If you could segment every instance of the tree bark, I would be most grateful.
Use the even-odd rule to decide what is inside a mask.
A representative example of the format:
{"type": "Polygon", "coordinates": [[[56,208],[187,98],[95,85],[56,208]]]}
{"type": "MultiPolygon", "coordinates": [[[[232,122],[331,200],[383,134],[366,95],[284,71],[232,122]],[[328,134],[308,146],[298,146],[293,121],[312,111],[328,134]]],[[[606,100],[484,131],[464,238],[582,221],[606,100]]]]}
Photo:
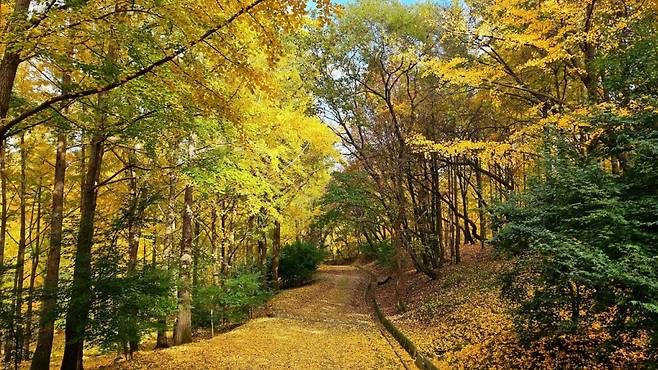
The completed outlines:
{"type": "MultiPolygon", "coordinates": [[[[5,119],[7,116],[9,104],[18,67],[21,62],[20,55],[21,49],[19,40],[11,40],[7,43],[0,65],[0,119],[5,119]]],[[[27,20],[30,0],[16,0],[14,3],[14,8],[4,32],[8,35],[12,33],[20,34],[20,30],[25,24],[27,20]]],[[[3,134],[2,139],[7,138],[3,134]]]]}
{"type": "Polygon", "coordinates": [[[478,168],[476,168],[476,182],[478,201],[478,205],[480,236],[480,244],[481,248],[484,248],[486,239],[486,224],[483,195],[483,188],[482,175],[480,169],[480,161],[475,162],[478,164],[478,168]]]}
{"type": "Polygon", "coordinates": [[[192,185],[188,184],[185,189],[185,208],[183,213],[182,232],[180,263],[180,276],[179,297],[178,314],[173,338],[174,345],[177,345],[192,342],[191,319],[192,289],[192,221],[193,189],[192,185]]]}
{"type": "Polygon", "coordinates": [[[26,313],[26,326],[23,352],[26,358],[30,358],[30,346],[32,339],[33,330],[32,326],[33,308],[35,285],[36,278],[41,252],[40,245],[41,239],[40,235],[41,229],[41,209],[42,187],[41,178],[38,185],[36,204],[37,204],[36,227],[36,235],[33,241],[31,236],[33,231],[30,231],[30,238],[32,247],[31,250],[31,267],[28,294],[28,305],[26,313]]]}
{"type": "MultiPolygon", "coordinates": [[[[12,328],[13,330],[13,358],[16,364],[23,360],[23,351],[24,330],[22,313],[23,299],[24,273],[25,261],[26,239],[26,176],[27,154],[25,142],[25,134],[23,133],[20,138],[20,174],[19,197],[19,217],[20,221],[19,232],[19,239],[14,280],[14,299],[13,304],[14,316],[12,328]]],[[[4,358],[8,359],[10,354],[8,352],[4,358]]]]}
{"type": "MultiPolygon", "coordinates": [[[[171,264],[171,258],[174,247],[174,236],[176,228],[176,215],[175,211],[176,203],[176,175],[170,174],[169,191],[167,204],[166,223],[163,257],[168,270],[171,264]]],[[[159,327],[157,331],[156,348],[166,348],[170,346],[166,335],[167,321],[167,317],[161,317],[159,320],[159,327]]]]}
{"type": "MultiPolygon", "coordinates": [[[[0,218],[0,267],[2,267],[4,263],[4,259],[6,240],[6,235],[8,215],[7,192],[6,163],[6,158],[5,139],[0,142],[0,196],[2,204],[1,203],[0,218]]],[[[4,268],[0,272],[0,284],[2,284],[4,280],[4,268]]]]}
{"type": "Polygon", "coordinates": [[[74,259],[74,270],[72,286],[72,295],[66,316],[65,335],[65,348],[61,366],[62,370],[82,370],[82,361],[84,337],[91,303],[91,262],[96,208],[97,196],[97,183],[101,169],[105,139],[101,134],[95,133],[89,146],[89,159],[85,176],[84,189],[80,214],[80,224],[78,232],[77,247],[74,259]]]}
{"type": "Polygon", "coordinates": [[[50,231],[50,243],[46,265],[43,286],[43,296],[37,344],[31,366],[31,370],[45,369],[49,367],[54,333],[54,325],[57,314],[57,297],[62,238],[65,172],[66,168],[66,135],[61,129],[57,136],[56,156],[54,182],[52,197],[52,207],[50,231]]]}

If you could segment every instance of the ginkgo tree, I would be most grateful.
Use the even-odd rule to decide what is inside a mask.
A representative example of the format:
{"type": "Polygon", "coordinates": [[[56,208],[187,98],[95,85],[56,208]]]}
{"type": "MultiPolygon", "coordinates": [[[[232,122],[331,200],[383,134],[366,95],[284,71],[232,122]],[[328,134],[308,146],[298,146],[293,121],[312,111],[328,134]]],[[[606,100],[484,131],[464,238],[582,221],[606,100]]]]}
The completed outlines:
{"type": "MultiPolygon", "coordinates": [[[[145,236],[158,242],[157,235],[163,235],[164,247],[158,262],[157,247],[151,252],[153,262],[179,275],[181,299],[175,342],[189,341],[189,329],[190,288],[190,249],[200,246],[199,229],[205,209],[195,204],[196,184],[211,170],[219,172],[216,189],[237,189],[248,200],[245,217],[234,222],[246,224],[255,213],[284,207],[302,190],[321,185],[333,153],[331,134],[316,119],[306,116],[304,92],[300,92],[294,66],[279,62],[288,53],[284,36],[299,29],[307,12],[307,3],[267,0],[210,4],[205,2],[115,1],[17,1],[2,8],[3,36],[0,75],[3,204],[2,251],[5,256],[5,235],[13,236],[13,227],[20,229],[16,263],[10,262],[17,282],[23,282],[27,265],[31,266],[29,293],[14,283],[11,327],[3,333],[5,359],[19,361],[31,357],[32,319],[22,317],[24,297],[40,315],[37,346],[31,367],[49,367],[55,322],[63,308],[66,312],[66,343],[62,368],[81,368],[86,327],[100,323],[88,321],[100,292],[93,281],[101,250],[109,249],[126,256],[115,261],[121,265],[116,281],[128,282],[146,267],[145,236]],[[25,163],[38,158],[26,148],[35,141],[55,148],[54,178],[40,175],[42,169],[32,169],[25,163]],[[183,216],[182,260],[175,264],[178,214],[183,216]],[[45,261],[43,302],[35,300],[40,260],[45,261]],[[52,199],[49,230],[42,226],[46,200],[52,199]],[[28,181],[39,173],[35,194],[28,194],[28,181]],[[233,168],[243,177],[224,180],[233,168]],[[63,284],[68,290],[66,303],[59,300],[63,284]],[[182,206],[178,200],[181,185],[186,196],[182,206]],[[32,250],[31,263],[24,262],[28,246],[32,250]],[[258,135],[269,130],[281,136],[269,135],[264,140],[258,135]],[[102,234],[110,237],[101,244],[94,243],[102,234]],[[224,166],[209,167],[212,162],[224,161],[224,166]],[[21,202],[7,202],[18,194],[21,202]],[[18,222],[13,219],[15,210],[20,214],[18,222]],[[49,238],[47,249],[39,244],[49,238]],[[299,188],[290,190],[293,180],[299,188]],[[46,229],[51,238],[42,237],[46,229]],[[14,194],[12,186],[22,189],[14,194]]],[[[127,322],[131,336],[122,337],[131,352],[137,348],[139,337],[133,329],[137,323],[127,322]]],[[[321,19],[331,12],[327,2],[317,2],[321,19]]],[[[130,308],[126,315],[139,315],[139,308],[130,308]]],[[[212,195],[211,208],[223,205],[212,195]]]]}

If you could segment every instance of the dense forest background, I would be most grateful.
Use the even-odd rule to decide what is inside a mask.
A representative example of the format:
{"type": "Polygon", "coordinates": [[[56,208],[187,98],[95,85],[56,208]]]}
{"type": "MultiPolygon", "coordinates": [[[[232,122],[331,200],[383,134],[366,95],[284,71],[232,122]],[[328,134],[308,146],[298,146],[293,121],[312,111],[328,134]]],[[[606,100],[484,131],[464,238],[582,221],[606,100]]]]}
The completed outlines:
{"type": "Polygon", "coordinates": [[[655,366],[658,325],[658,2],[641,0],[478,0],[441,4],[429,1],[407,6],[395,0],[361,0],[341,7],[326,1],[160,1],[17,0],[0,4],[0,52],[0,194],[0,347],[5,365],[17,367],[29,359],[32,370],[50,368],[55,336],[64,335],[62,369],[82,369],[84,349],[123,352],[128,358],[152,337],[158,347],[190,343],[195,329],[223,330],[247,318],[279,289],[306,284],[321,261],[343,264],[373,259],[393,278],[395,309],[402,314],[407,308],[402,276],[410,269],[434,281],[465,273],[448,267],[464,264],[464,249],[485,251],[503,264],[495,289],[513,321],[517,354],[526,350],[525,362],[497,366],[655,366]]]}

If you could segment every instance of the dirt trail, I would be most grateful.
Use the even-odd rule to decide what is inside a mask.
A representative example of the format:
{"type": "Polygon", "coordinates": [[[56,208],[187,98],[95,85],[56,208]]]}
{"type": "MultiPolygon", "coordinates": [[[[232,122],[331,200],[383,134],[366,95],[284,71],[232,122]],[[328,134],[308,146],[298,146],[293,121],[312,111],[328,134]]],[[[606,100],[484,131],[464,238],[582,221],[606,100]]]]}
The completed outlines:
{"type": "Polygon", "coordinates": [[[120,362],[105,369],[400,369],[406,366],[413,368],[412,360],[389,338],[385,337],[373,317],[364,297],[367,276],[353,266],[322,266],[313,283],[304,287],[282,291],[269,304],[270,317],[257,318],[230,332],[219,335],[211,339],[164,350],[139,352],[133,362],[120,362]]]}

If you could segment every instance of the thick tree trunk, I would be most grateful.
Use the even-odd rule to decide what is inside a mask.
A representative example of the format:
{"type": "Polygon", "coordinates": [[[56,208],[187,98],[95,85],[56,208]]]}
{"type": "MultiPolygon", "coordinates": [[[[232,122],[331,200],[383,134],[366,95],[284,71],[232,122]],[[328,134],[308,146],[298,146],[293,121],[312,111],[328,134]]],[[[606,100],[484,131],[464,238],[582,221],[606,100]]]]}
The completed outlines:
{"type": "Polygon", "coordinates": [[[85,176],[84,189],[80,214],[80,223],[77,242],[77,247],[74,259],[74,270],[72,286],[72,296],[66,316],[65,335],[65,348],[61,368],[65,370],[82,370],[82,361],[84,337],[91,303],[91,286],[92,250],[94,231],[94,223],[96,210],[97,192],[96,184],[100,174],[104,149],[104,142],[105,138],[98,134],[94,134],[89,149],[89,160],[85,176]]]}
{"type": "Polygon", "coordinates": [[[57,296],[62,238],[65,172],[66,168],[66,134],[60,130],[57,139],[54,184],[52,195],[52,207],[50,231],[50,243],[46,265],[43,286],[43,296],[37,344],[31,366],[31,370],[47,369],[49,367],[54,333],[54,325],[57,314],[57,296]]]}
{"type": "Polygon", "coordinates": [[[180,264],[180,278],[179,295],[178,314],[173,338],[174,345],[178,345],[191,342],[192,340],[191,317],[192,293],[192,230],[192,224],[193,186],[188,184],[185,189],[185,201],[182,226],[182,234],[180,264]]]}
{"type": "MultiPolygon", "coordinates": [[[[17,40],[10,40],[6,45],[2,60],[0,60],[0,119],[5,119],[7,116],[9,105],[17,70],[21,61],[20,57],[21,45],[16,43],[17,40]]],[[[27,19],[30,0],[16,0],[14,3],[14,10],[4,31],[9,35],[15,32],[20,35],[19,30],[24,27],[27,19]]]]}

